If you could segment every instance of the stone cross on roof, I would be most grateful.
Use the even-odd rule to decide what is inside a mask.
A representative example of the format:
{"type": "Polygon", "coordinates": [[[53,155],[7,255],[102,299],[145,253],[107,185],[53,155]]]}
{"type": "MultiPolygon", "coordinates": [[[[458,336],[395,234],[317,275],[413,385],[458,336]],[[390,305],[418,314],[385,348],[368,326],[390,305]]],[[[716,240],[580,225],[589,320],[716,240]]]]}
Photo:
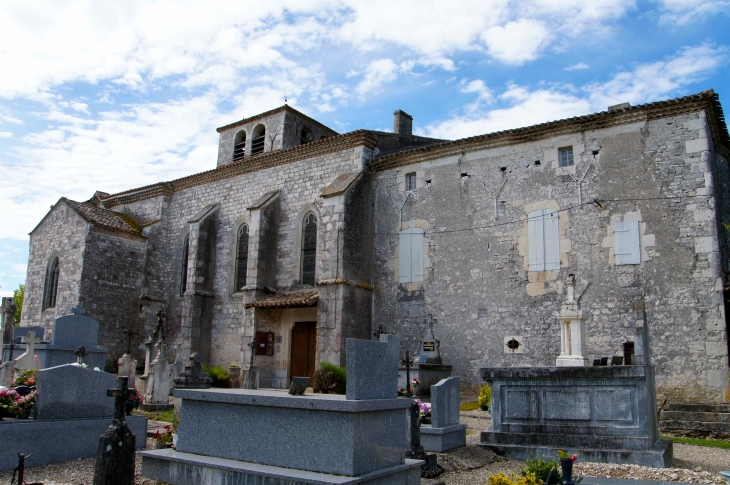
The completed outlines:
{"type": "Polygon", "coordinates": [[[84,315],[87,313],[86,312],[80,304],[77,304],[77,305],[70,309],[73,314],[80,315],[84,315]]]}

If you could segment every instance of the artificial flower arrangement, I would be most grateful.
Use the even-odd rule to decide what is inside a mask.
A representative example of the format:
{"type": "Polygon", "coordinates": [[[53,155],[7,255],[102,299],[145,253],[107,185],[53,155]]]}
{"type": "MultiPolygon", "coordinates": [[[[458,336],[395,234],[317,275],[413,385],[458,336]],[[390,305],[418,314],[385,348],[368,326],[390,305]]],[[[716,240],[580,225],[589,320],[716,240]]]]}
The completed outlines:
{"type": "Polygon", "coordinates": [[[421,420],[421,424],[431,424],[431,403],[421,401],[417,399],[413,401],[418,404],[419,408],[419,413],[422,418],[421,420]]]}
{"type": "Polygon", "coordinates": [[[560,449],[557,450],[560,460],[566,459],[570,459],[573,463],[577,461],[578,457],[576,454],[571,455],[567,453],[560,449]]]}
{"type": "Polygon", "coordinates": [[[29,416],[32,409],[35,404],[36,397],[37,393],[36,391],[32,391],[24,396],[19,396],[19,399],[15,403],[14,410],[14,414],[18,417],[22,417],[26,418],[29,416]]]}
{"type": "Polygon", "coordinates": [[[0,387],[0,420],[4,417],[22,417],[27,418],[35,403],[37,392],[33,391],[22,397],[18,392],[13,389],[0,387]]]}
{"type": "Polygon", "coordinates": [[[138,408],[142,403],[143,405],[144,400],[143,396],[135,389],[129,389],[127,399],[125,404],[134,408],[134,409],[138,408]]]}
{"type": "Polygon", "coordinates": [[[11,387],[25,386],[34,387],[37,383],[37,379],[38,369],[29,369],[21,372],[12,382],[11,387]]]}
{"type": "Polygon", "coordinates": [[[171,425],[165,425],[162,430],[158,430],[155,432],[154,439],[157,441],[158,445],[162,445],[163,447],[167,447],[167,445],[171,445],[173,441],[173,430],[171,425]]]}

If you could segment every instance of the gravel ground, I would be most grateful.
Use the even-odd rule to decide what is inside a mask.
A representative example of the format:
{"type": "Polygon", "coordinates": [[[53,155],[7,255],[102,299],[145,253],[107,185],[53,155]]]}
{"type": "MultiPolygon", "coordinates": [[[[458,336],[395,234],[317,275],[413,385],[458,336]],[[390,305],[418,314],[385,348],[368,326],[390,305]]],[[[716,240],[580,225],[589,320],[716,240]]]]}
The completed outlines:
{"type": "MultiPolygon", "coordinates": [[[[711,448],[684,444],[674,444],[675,468],[657,469],[632,465],[612,465],[608,464],[577,462],[575,466],[575,474],[585,476],[686,482],[723,485],[727,482],[717,472],[721,470],[730,470],[730,449],[711,448]]],[[[482,485],[487,483],[490,475],[501,472],[518,473],[525,462],[506,459],[481,448],[468,446],[457,451],[439,455],[439,462],[447,471],[435,480],[422,480],[423,485],[432,485],[442,480],[446,485],[482,485]]],[[[93,481],[95,457],[48,465],[26,469],[25,479],[26,483],[43,482],[47,485],[91,485],[93,481]]],[[[461,422],[467,424],[467,443],[472,444],[479,441],[479,431],[489,428],[491,421],[488,414],[481,411],[461,412],[461,422]]],[[[140,477],[141,458],[137,457],[136,465],[137,475],[135,485],[158,485],[162,483],[140,477]]],[[[0,484],[10,483],[11,472],[0,473],[0,484]]],[[[153,448],[154,440],[147,438],[147,448],[153,448]]]]}

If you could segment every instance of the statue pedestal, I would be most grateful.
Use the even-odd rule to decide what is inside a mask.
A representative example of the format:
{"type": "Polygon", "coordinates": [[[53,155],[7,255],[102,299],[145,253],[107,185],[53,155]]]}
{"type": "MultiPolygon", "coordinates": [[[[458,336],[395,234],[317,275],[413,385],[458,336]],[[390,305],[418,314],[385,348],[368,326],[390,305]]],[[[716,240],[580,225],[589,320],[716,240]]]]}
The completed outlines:
{"type": "Polygon", "coordinates": [[[561,353],[556,360],[556,366],[560,367],[577,366],[589,366],[589,361],[585,354],[585,318],[582,317],[582,312],[578,307],[577,302],[565,302],[557,319],[560,324],[561,334],[561,353]]]}

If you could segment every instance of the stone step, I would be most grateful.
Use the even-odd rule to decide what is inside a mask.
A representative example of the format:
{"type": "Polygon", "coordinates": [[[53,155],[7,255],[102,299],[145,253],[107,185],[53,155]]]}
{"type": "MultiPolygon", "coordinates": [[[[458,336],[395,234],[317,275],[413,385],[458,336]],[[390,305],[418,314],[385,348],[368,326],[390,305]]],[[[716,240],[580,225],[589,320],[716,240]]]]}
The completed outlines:
{"type": "Polygon", "coordinates": [[[704,412],[697,412],[681,411],[667,410],[662,412],[661,417],[661,421],[676,421],[711,422],[726,422],[730,423],[730,413],[704,412]]]}
{"type": "Polygon", "coordinates": [[[694,437],[706,438],[704,437],[723,438],[730,438],[730,422],[710,422],[688,421],[676,421],[663,419],[660,422],[660,432],[681,436],[694,437]]]}
{"type": "Polygon", "coordinates": [[[669,403],[665,411],[701,412],[716,413],[730,413],[730,403],[693,403],[673,402],[669,403]]]}
{"type": "Polygon", "coordinates": [[[653,444],[647,438],[628,436],[585,435],[526,433],[482,431],[480,438],[482,444],[489,444],[497,446],[505,445],[524,446],[545,446],[584,448],[600,448],[623,449],[640,450],[650,448],[653,444]]]}

